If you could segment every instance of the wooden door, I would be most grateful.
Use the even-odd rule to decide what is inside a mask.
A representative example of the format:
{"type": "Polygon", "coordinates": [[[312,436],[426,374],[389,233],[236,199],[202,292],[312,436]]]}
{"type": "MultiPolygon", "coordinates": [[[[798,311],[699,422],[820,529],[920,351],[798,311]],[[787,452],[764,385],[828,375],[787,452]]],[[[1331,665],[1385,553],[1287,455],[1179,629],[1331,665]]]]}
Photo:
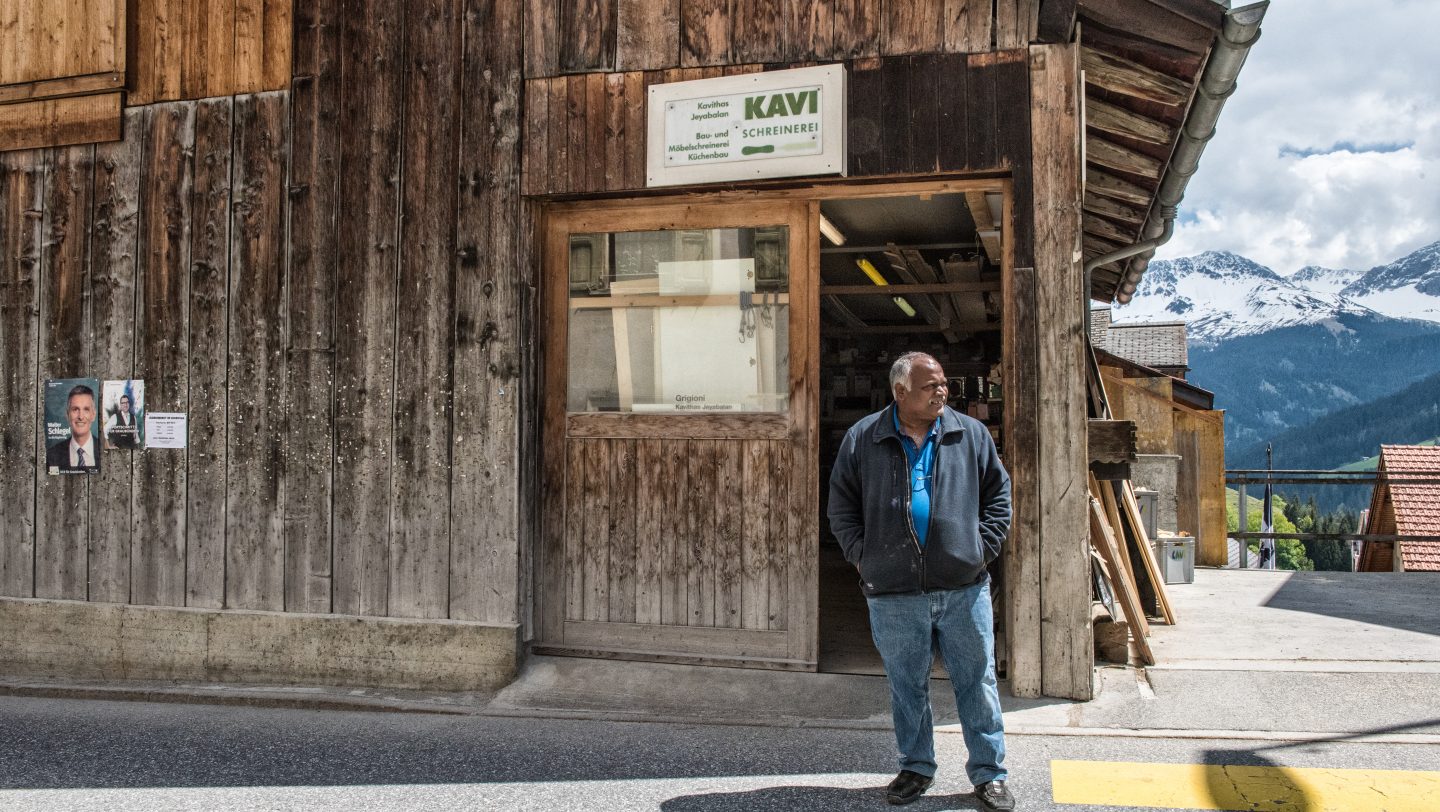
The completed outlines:
{"type": "Polygon", "coordinates": [[[536,650],[541,652],[813,670],[816,662],[816,394],[813,382],[818,373],[815,274],[818,206],[807,201],[591,203],[552,207],[545,217],[542,541],[538,558],[536,650]]]}

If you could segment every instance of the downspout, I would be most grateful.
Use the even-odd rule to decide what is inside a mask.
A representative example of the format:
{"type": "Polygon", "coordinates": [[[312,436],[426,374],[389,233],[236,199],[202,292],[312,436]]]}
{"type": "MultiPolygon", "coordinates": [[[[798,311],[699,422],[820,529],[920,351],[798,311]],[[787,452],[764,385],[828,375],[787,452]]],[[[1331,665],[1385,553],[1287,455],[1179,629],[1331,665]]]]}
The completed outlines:
{"type": "MultiPolygon", "coordinates": [[[[1179,204],[1190,179],[1196,171],[1205,146],[1215,133],[1215,126],[1225,102],[1235,89],[1238,76],[1250,49],[1260,37],[1260,26],[1270,0],[1258,2],[1225,12],[1222,27],[1203,72],[1196,96],[1181,130],[1181,136],[1172,154],[1168,170],[1160,183],[1152,209],[1142,234],[1146,238],[1139,242],[1096,257],[1083,264],[1082,301],[1087,303],[1084,324],[1086,351],[1092,374],[1100,377],[1093,350],[1093,340],[1088,303],[1091,299],[1093,270],[1103,265],[1134,257],[1117,288],[1115,299],[1119,305],[1129,303],[1155,251],[1172,237],[1179,204]]],[[[1101,415],[1108,417],[1110,413],[1108,402],[1099,404],[1101,415]]]]}

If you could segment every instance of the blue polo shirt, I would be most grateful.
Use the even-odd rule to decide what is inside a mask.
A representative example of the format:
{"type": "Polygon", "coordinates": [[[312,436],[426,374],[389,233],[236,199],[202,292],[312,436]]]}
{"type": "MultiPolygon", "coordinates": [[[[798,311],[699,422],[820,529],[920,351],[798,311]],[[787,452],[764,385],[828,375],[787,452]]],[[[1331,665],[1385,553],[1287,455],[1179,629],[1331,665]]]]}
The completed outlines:
{"type": "Polygon", "coordinates": [[[921,447],[917,447],[914,441],[903,430],[898,419],[898,411],[892,409],[892,418],[906,455],[909,469],[910,499],[910,513],[919,544],[923,547],[926,542],[930,512],[931,495],[933,483],[933,463],[935,447],[938,441],[939,419],[933,423],[921,447]]]}

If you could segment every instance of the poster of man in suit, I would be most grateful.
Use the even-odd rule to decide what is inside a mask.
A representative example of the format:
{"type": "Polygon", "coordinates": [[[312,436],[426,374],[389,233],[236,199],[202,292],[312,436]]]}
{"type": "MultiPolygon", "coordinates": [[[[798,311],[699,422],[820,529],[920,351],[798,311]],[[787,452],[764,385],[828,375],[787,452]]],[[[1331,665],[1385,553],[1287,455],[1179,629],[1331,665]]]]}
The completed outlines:
{"type": "Polygon", "coordinates": [[[104,449],[144,449],[144,380],[106,380],[104,384],[103,399],[104,432],[104,449]]]}
{"type": "Polygon", "coordinates": [[[45,417],[46,467],[49,474],[79,474],[100,472],[99,400],[98,396],[99,384],[96,379],[82,378],[78,379],[48,379],[45,385],[45,417]]]}

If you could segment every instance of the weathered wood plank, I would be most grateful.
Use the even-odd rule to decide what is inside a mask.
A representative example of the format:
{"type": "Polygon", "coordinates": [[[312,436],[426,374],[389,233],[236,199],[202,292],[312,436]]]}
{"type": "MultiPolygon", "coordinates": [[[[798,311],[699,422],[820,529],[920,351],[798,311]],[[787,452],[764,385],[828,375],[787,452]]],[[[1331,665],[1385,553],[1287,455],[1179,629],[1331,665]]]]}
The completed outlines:
{"type": "Polygon", "coordinates": [[[739,560],[741,576],[741,616],[739,626],[748,629],[767,629],[769,600],[769,555],[775,482],[771,468],[771,442],[762,440],[745,442],[740,479],[741,501],[741,551],[739,560]]]}
{"type": "Polygon", "coordinates": [[[611,71],[615,69],[617,42],[617,0],[567,0],[559,22],[560,38],[560,69],[564,72],[611,71]]]}
{"type": "Polygon", "coordinates": [[[680,505],[688,520],[686,559],[686,583],[688,626],[715,626],[716,590],[716,562],[715,558],[716,534],[717,440],[695,440],[689,442],[688,467],[688,486],[680,505]]]}
{"type": "Polygon", "coordinates": [[[1003,372],[1006,388],[1002,457],[1012,480],[1012,525],[1003,560],[1008,658],[1007,676],[1015,696],[1035,698],[1042,694],[1042,675],[1039,470],[1038,379],[1037,324],[1035,314],[1036,279],[1033,267],[1017,267],[1006,275],[1005,308],[1003,322],[1004,367],[1003,372]]]}
{"type": "Polygon", "coordinates": [[[117,92],[12,103],[3,106],[4,115],[0,117],[0,150],[14,150],[47,146],[59,146],[119,140],[121,133],[121,94],[117,92]]]}
{"type": "Polygon", "coordinates": [[[680,0],[617,0],[617,29],[616,70],[624,71],[665,69],[678,66],[680,57],[680,0]]]}
{"type": "Polygon", "coordinates": [[[565,450],[563,517],[563,572],[565,613],[565,620],[585,620],[585,591],[587,587],[585,575],[586,537],[587,447],[592,443],[583,441],[564,442],[565,450]]]}
{"type": "MultiPolygon", "coordinates": [[[[230,307],[231,212],[234,123],[234,102],[229,96],[200,102],[196,106],[195,171],[190,242],[188,321],[190,394],[188,425],[191,447],[187,457],[186,606],[216,608],[225,607],[228,435],[230,307]]],[[[268,392],[251,393],[248,397],[268,397],[268,392]]]]}
{"type": "Polygon", "coordinates": [[[261,90],[280,90],[289,87],[292,73],[293,19],[293,8],[295,0],[265,0],[262,29],[265,57],[262,65],[261,90]]]}
{"type": "Polygon", "coordinates": [[[236,96],[230,258],[230,325],[228,345],[229,394],[226,427],[226,549],[225,606],[276,611],[284,609],[284,578],[285,442],[287,421],[284,244],[285,167],[283,151],[287,93],[236,96]]]}
{"type": "Polygon", "coordinates": [[[968,60],[969,70],[966,79],[966,103],[967,122],[965,129],[967,168],[978,169],[996,168],[999,164],[996,143],[999,124],[996,117],[997,97],[996,84],[998,58],[992,53],[971,54],[968,60]]]}
{"type": "Polygon", "coordinates": [[[1082,48],[1082,65],[1086,84],[1106,89],[1112,92],[1145,100],[1172,107],[1183,105],[1190,97],[1190,86],[1170,75],[1148,67],[1132,60],[1094,48],[1082,48]]]}
{"type": "Polygon", "coordinates": [[[295,42],[290,118],[289,236],[285,261],[288,275],[286,381],[289,420],[285,450],[286,501],[284,517],[285,557],[285,610],[320,613],[331,612],[333,526],[331,514],[334,474],[334,302],[336,295],[337,235],[340,142],[340,0],[303,0],[294,6],[295,42]]]}
{"type": "Polygon", "coordinates": [[[394,358],[397,205],[399,164],[398,131],[401,4],[392,0],[365,4],[360,13],[342,13],[341,72],[344,89],[340,108],[341,166],[339,199],[346,207],[346,215],[338,219],[335,316],[335,468],[333,522],[346,531],[335,534],[333,556],[333,612],[385,616],[388,606],[394,358]]]}
{"type": "Polygon", "coordinates": [[[1147,143],[1165,146],[1171,142],[1173,131],[1169,126],[1150,118],[1098,99],[1091,98],[1086,101],[1086,126],[1090,129],[1147,143]]]}
{"type": "Polygon", "coordinates": [[[646,154],[648,133],[646,123],[648,96],[644,81],[644,74],[637,72],[626,73],[624,81],[625,87],[624,94],[626,101],[624,150],[623,155],[624,170],[622,189],[640,189],[646,187],[647,158],[646,154]]]}
{"type": "Polygon", "coordinates": [[[936,128],[938,141],[937,161],[940,171],[953,171],[963,169],[969,165],[967,153],[968,128],[975,125],[969,120],[968,101],[968,62],[965,56],[945,55],[940,58],[940,72],[934,92],[937,111],[936,128]]]}
{"type": "Polygon", "coordinates": [[[851,68],[847,84],[848,131],[846,144],[849,170],[852,177],[885,174],[885,155],[883,102],[885,97],[884,73],[878,66],[863,68],[857,65],[851,68]]]}
{"type": "Polygon", "coordinates": [[[747,446],[758,441],[731,441],[716,443],[716,488],[713,499],[715,506],[714,524],[715,530],[714,556],[716,579],[715,626],[737,628],[743,626],[745,563],[742,535],[742,516],[756,508],[753,504],[747,504],[742,475],[747,446]]]}
{"type": "Polygon", "coordinates": [[[732,62],[732,52],[734,31],[730,14],[730,0],[687,0],[681,6],[680,31],[680,64],[685,67],[728,64],[732,62]]]}
{"type": "Polygon", "coordinates": [[[1086,138],[1086,158],[1088,163],[1142,176],[1158,182],[1165,166],[1162,161],[1127,148],[1106,139],[1091,135],[1086,138]]]}
{"type": "Polygon", "coordinates": [[[1146,217],[1146,212],[1116,200],[1094,194],[1087,188],[1083,203],[1083,210],[1087,213],[1102,215],[1138,227],[1143,223],[1146,217]]]}
{"type": "Polygon", "coordinates": [[[561,76],[546,80],[548,94],[549,125],[547,155],[540,157],[549,167],[549,191],[553,193],[563,193],[571,190],[570,162],[570,123],[569,78],[561,76]]]}
{"type": "Polygon", "coordinates": [[[939,111],[935,99],[935,90],[940,84],[948,60],[939,55],[928,54],[911,57],[912,76],[909,118],[911,160],[908,171],[915,173],[931,173],[939,170],[939,111]]]}
{"type": "MultiPolygon", "coordinates": [[[[125,114],[127,130],[133,137],[96,146],[93,201],[94,213],[89,252],[93,350],[92,359],[94,374],[102,378],[119,379],[131,376],[134,362],[137,253],[142,136],[145,108],[130,108],[125,114]]],[[[132,506],[132,478],[136,454],[110,454],[99,476],[91,477],[88,600],[123,603],[130,601],[130,573],[132,506]]]]}
{"type": "Polygon", "coordinates": [[[944,0],[942,13],[943,39],[944,50],[953,53],[976,53],[990,50],[994,17],[992,3],[984,0],[944,0]]]}
{"type": "MultiPolygon", "coordinates": [[[[523,101],[525,116],[525,127],[523,147],[523,167],[522,190],[524,195],[537,195],[549,192],[548,147],[549,116],[548,95],[544,84],[538,80],[523,81],[523,101]]],[[[466,63],[468,73],[470,61],[466,63]]]]}
{"type": "Polygon", "coordinates": [[[730,61],[738,63],[764,63],[788,61],[790,57],[785,48],[787,13],[780,0],[732,0],[729,14],[730,22],[730,61]]]}
{"type": "Polygon", "coordinates": [[[1081,188],[1078,131],[1078,53],[1075,45],[1046,45],[1032,47],[1031,88],[1033,154],[1047,156],[1034,170],[1035,254],[1037,269],[1036,303],[1040,393],[1038,418],[1040,435],[1040,525],[1044,547],[1040,561],[1042,605],[1042,680],[1044,694],[1089,700],[1093,691],[1093,660],[1088,591],[1073,589],[1089,575],[1086,424],[1083,335],[1086,304],[1074,293],[1081,288],[1081,270],[1074,258],[1079,249],[1081,188]]]}
{"type": "Polygon", "coordinates": [[[234,22],[233,67],[234,90],[241,93],[254,93],[263,90],[265,51],[268,44],[265,39],[264,18],[266,0],[234,0],[234,22]]]}
{"type": "Polygon", "coordinates": [[[609,490],[610,453],[614,441],[597,440],[584,443],[585,478],[576,484],[583,501],[584,524],[583,539],[583,559],[577,572],[583,572],[582,618],[586,620],[609,621],[609,581],[610,553],[611,505],[609,490]]]}
{"type": "Polygon", "coordinates": [[[663,441],[650,439],[636,440],[635,462],[636,480],[635,511],[635,623],[657,624],[662,622],[662,601],[664,552],[667,542],[664,528],[667,521],[665,514],[665,494],[672,486],[663,480],[664,460],[669,453],[663,441]]]}
{"type": "Polygon", "coordinates": [[[1138,185],[1096,169],[1090,169],[1086,174],[1086,191],[1107,198],[1147,209],[1151,201],[1151,193],[1138,185]]]}
{"type": "Polygon", "coordinates": [[[688,577],[691,530],[687,511],[686,496],[693,492],[689,476],[690,468],[688,461],[694,452],[694,443],[682,440],[666,442],[664,446],[665,451],[659,473],[663,488],[661,589],[661,623],[668,625],[688,625],[688,577]]]}
{"type": "Polygon", "coordinates": [[[522,83],[519,22],[521,9],[517,0],[495,3],[469,0],[466,18],[460,116],[460,193],[457,203],[454,324],[453,329],[454,416],[452,425],[450,609],[451,618],[489,622],[517,622],[520,605],[521,513],[524,507],[519,451],[520,407],[525,366],[521,356],[525,342],[521,298],[525,272],[521,239],[519,106],[522,83]]]}
{"type": "MultiPolygon", "coordinates": [[[[581,74],[567,77],[567,121],[569,145],[568,156],[568,190],[574,192],[590,191],[591,176],[596,171],[592,164],[589,140],[591,124],[588,120],[589,92],[589,75],[581,74]]],[[[603,160],[603,145],[600,153],[603,160]]]]}
{"type": "MultiPolygon", "coordinates": [[[[44,160],[46,167],[40,260],[41,296],[39,380],[91,376],[89,329],[89,289],[85,257],[90,227],[94,147],[73,147],[49,151],[44,160]]],[[[41,472],[35,511],[35,597],[80,600],[87,599],[87,555],[89,524],[88,497],[90,476],[49,476],[41,472]]],[[[98,389],[95,393],[94,419],[103,427],[105,418],[98,389]]],[[[101,451],[101,471],[110,454],[101,451]]]]}
{"type": "MultiPolygon", "coordinates": [[[[145,141],[141,175],[138,304],[136,308],[136,353],[133,377],[146,380],[146,398],[148,411],[186,411],[189,396],[188,341],[183,315],[188,304],[194,103],[181,102],[156,105],[148,109],[141,136],[145,141]]],[[[184,605],[186,518],[186,450],[148,451],[137,458],[132,496],[134,507],[132,538],[137,541],[131,555],[131,603],[173,606],[184,605]]]]}
{"type": "Polygon", "coordinates": [[[454,327],[454,258],[456,254],[456,208],[460,42],[457,20],[460,0],[430,0],[405,6],[405,126],[402,132],[401,220],[395,356],[395,405],[394,455],[391,531],[390,616],[447,617],[449,609],[450,499],[451,350],[454,327]]]}
{"type": "Polygon", "coordinates": [[[881,42],[882,16],[881,0],[833,0],[833,28],[834,58],[845,59],[877,56],[881,42]]]}
{"type": "Polygon", "coordinates": [[[783,28],[785,32],[783,52],[793,61],[815,61],[832,59],[835,48],[834,25],[834,0],[792,0],[784,5],[787,15],[783,28]]]}
{"type": "Polygon", "coordinates": [[[611,447],[608,477],[609,504],[608,619],[613,622],[635,622],[637,602],[636,581],[637,555],[637,486],[636,479],[649,474],[636,466],[636,440],[607,441],[611,447]]]}
{"type": "Polygon", "coordinates": [[[901,55],[937,52],[941,50],[945,39],[943,25],[945,0],[910,0],[906,2],[887,2],[883,4],[882,17],[880,53],[890,55],[901,55]]]}
{"type": "Polygon", "coordinates": [[[600,73],[591,73],[586,76],[586,140],[585,163],[586,168],[585,191],[603,191],[606,187],[607,164],[614,160],[618,160],[618,156],[608,154],[608,145],[606,137],[606,76],[600,73]]]}
{"type": "Polygon", "coordinates": [[[34,597],[35,522],[38,476],[45,476],[41,463],[44,453],[43,434],[38,430],[34,419],[42,407],[38,395],[43,384],[38,380],[39,318],[41,285],[42,215],[44,204],[44,167],[40,151],[0,153],[0,254],[0,397],[0,483],[9,497],[0,501],[0,594],[15,597],[34,597]]]}
{"type": "Polygon", "coordinates": [[[559,37],[559,0],[525,0],[525,33],[524,37],[525,73],[526,78],[550,77],[558,73],[561,47],[559,37]]]}
{"type": "Polygon", "coordinates": [[[910,97],[912,78],[912,57],[897,57],[884,60],[881,67],[882,103],[880,118],[880,131],[884,154],[881,166],[881,174],[908,173],[914,164],[913,146],[910,129],[910,97]]]}

